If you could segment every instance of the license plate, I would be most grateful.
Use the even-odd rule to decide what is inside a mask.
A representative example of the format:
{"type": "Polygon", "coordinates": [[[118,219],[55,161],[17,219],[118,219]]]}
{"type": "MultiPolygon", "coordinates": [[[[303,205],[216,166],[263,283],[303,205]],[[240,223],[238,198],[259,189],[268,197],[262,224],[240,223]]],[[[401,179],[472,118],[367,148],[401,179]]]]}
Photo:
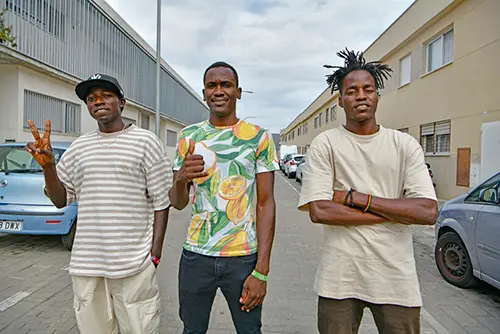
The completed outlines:
{"type": "Polygon", "coordinates": [[[0,220],[0,231],[4,231],[8,232],[13,231],[22,231],[23,227],[23,222],[21,221],[10,221],[0,220]]]}

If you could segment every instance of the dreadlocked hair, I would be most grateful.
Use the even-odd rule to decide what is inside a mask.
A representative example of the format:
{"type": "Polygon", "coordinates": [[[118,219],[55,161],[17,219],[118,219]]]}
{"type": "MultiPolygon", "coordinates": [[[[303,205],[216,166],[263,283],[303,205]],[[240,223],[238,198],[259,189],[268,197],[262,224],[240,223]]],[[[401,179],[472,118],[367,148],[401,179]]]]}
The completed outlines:
{"type": "Polygon", "coordinates": [[[351,51],[346,48],[346,49],[337,53],[340,58],[344,59],[344,66],[339,66],[325,65],[322,67],[337,69],[331,74],[325,76],[327,77],[326,81],[330,88],[332,93],[336,90],[341,91],[343,80],[350,72],[358,70],[364,70],[370,73],[374,79],[377,90],[384,88],[384,80],[387,80],[391,75],[392,70],[388,65],[375,61],[366,63],[362,52],[357,52],[351,51]]]}

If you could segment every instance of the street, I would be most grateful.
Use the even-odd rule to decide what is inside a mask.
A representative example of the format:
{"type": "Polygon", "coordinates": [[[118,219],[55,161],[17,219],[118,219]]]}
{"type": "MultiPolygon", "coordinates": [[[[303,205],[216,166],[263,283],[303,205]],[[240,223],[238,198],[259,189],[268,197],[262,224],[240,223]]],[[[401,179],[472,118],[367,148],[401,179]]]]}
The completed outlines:
{"type": "MultiPolygon", "coordinates": [[[[71,280],[66,272],[70,253],[64,249],[58,237],[10,236],[0,236],[0,245],[2,260],[0,266],[0,334],[78,333],[73,312],[71,280]]],[[[298,333],[309,334],[316,333],[316,296],[312,289],[314,276],[322,244],[322,227],[311,224],[308,216],[296,209],[300,184],[290,179],[286,179],[280,171],[276,178],[275,195],[277,203],[277,225],[267,297],[264,306],[263,333],[298,333]]],[[[414,227],[414,247],[424,304],[422,312],[422,334],[500,333],[500,291],[486,285],[474,290],[465,290],[453,287],[442,279],[434,263],[434,227],[414,227]]],[[[158,268],[158,276],[162,292],[162,333],[179,334],[183,331],[178,315],[177,280],[178,262],[191,211],[186,209],[182,212],[172,211],[165,241],[162,262],[158,268]]],[[[225,334],[234,333],[229,311],[219,293],[213,308],[209,333],[225,334]]],[[[366,311],[360,334],[378,333],[370,314],[366,311]]]]}

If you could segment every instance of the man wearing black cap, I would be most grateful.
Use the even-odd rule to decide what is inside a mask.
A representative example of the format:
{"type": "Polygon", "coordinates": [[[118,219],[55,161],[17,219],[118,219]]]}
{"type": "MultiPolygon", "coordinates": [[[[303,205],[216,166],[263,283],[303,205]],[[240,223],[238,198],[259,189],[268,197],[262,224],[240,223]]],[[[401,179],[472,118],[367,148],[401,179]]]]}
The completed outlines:
{"type": "Polygon", "coordinates": [[[74,307],[78,326],[82,334],[100,334],[117,333],[119,327],[122,333],[159,333],[160,295],[155,269],[160,260],[170,204],[168,193],[172,183],[172,166],[158,137],[148,131],[131,124],[125,124],[121,116],[125,104],[124,93],[116,79],[103,74],[96,74],[76,86],[76,95],[87,104],[90,115],[97,121],[98,129],[77,138],[68,149],[56,167],[50,143],[50,120],[46,121],[45,133],[42,138],[32,121],[28,121],[35,140],[26,147],[43,169],[46,185],[46,194],[59,209],[78,200],[78,223],[71,258],[69,272],[73,279],[74,307]]]}

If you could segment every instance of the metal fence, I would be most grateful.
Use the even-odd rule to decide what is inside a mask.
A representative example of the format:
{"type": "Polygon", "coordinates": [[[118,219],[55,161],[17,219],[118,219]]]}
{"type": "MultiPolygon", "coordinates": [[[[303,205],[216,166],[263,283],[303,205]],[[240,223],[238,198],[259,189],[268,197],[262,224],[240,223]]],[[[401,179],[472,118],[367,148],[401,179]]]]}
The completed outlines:
{"type": "MultiPolygon", "coordinates": [[[[127,98],[152,109],[156,109],[155,84],[155,58],[150,54],[124,30],[115,23],[90,0],[0,0],[0,10],[6,7],[8,9],[5,16],[6,26],[13,26],[13,34],[17,39],[17,51],[80,79],[85,79],[95,73],[105,73],[116,77],[122,85],[127,98]]],[[[207,107],[162,67],[161,80],[162,84],[161,113],[190,124],[206,119],[208,114],[207,107]]]]}

